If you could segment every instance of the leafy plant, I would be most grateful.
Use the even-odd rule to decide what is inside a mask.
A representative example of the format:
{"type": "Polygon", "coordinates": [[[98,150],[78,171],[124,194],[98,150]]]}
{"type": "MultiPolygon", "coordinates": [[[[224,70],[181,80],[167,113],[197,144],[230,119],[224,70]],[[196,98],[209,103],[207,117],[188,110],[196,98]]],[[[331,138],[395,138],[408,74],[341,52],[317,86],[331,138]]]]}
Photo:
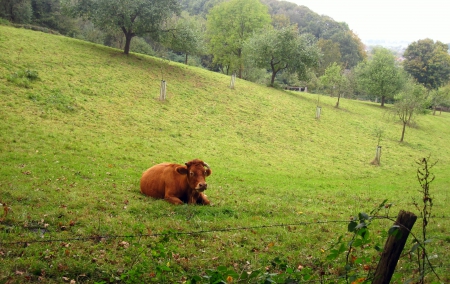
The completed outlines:
{"type": "Polygon", "coordinates": [[[357,283],[369,283],[370,276],[374,269],[373,259],[365,255],[364,251],[372,247],[377,251],[381,251],[380,244],[375,243],[370,233],[369,226],[378,216],[378,214],[386,205],[387,200],[384,200],[379,206],[370,212],[370,214],[364,213],[359,213],[357,217],[351,217],[351,220],[348,225],[348,232],[353,233],[351,240],[347,244],[343,242],[343,236],[339,237],[337,242],[331,250],[327,257],[328,260],[336,260],[340,255],[345,253],[345,264],[344,269],[345,275],[345,279],[350,282],[361,281],[357,283]]]}
{"type": "Polygon", "coordinates": [[[414,199],[413,203],[420,212],[422,219],[422,240],[415,239],[415,243],[411,249],[409,254],[416,254],[419,273],[419,283],[425,283],[425,277],[428,265],[431,270],[433,270],[431,263],[429,261],[427,253],[426,245],[432,241],[427,235],[427,228],[432,216],[433,199],[430,193],[430,184],[435,180],[435,176],[430,171],[438,162],[430,163],[430,157],[426,158],[423,158],[416,162],[419,166],[417,170],[417,178],[422,190],[418,190],[422,195],[422,206],[414,199]]]}
{"type": "Polygon", "coordinates": [[[30,88],[31,86],[31,82],[38,80],[39,80],[39,76],[37,71],[28,69],[23,69],[25,70],[20,70],[7,76],[7,80],[21,87],[30,88]]]}
{"type": "Polygon", "coordinates": [[[73,99],[69,96],[65,94],[58,89],[54,89],[56,90],[52,90],[50,95],[46,98],[46,106],[54,108],[64,113],[73,112],[77,111],[77,106],[73,99]]]}

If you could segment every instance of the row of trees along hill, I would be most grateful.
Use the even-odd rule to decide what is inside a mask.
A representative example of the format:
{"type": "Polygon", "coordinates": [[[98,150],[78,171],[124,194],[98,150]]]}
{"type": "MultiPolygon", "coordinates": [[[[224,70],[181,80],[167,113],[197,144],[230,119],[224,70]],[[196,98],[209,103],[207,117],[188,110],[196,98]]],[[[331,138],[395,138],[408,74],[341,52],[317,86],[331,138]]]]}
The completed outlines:
{"type": "Polygon", "coordinates": [[[305,41],[296,45],[303,46],[313,45],[319,49],[313,54],[305,57],[318,57],[313,64],[296,62],[291,66],[269,68],[272,76],[278,68],[279,83],[288,84],[299,82],[299,78],[304,80],[307,69],[299,67],[314,67],[314,72],[307,77],[317,77],[323,75],[326,67],[335,61],[348,68],[353,67],[365,57],[364,47],[358,38],[345,23],[339,23],[328,17],[318,15],[306,7],[283,1],[265,0],[234,0],[230,1],[220,0],[135,0],[129,1],[107,0],[0,0],[0,17],[16,24],[31,24],[54,30],[66,35],[101,44],[123,49],[126,55],[131,51],[159,56],[164,56],[170,59],[200,66],[225,73],[238,72],[239,77],[254,81],[262,81],[261,77],[272,77],[263,72],[261,65],[251,61],[246,62],[244,56],[244,43],[251,37],[271,29],[295,30],[305,41]],[[297,68],[299,74],[298,78],[291,76],[297,68]]]}
{"type": "Polygon", "coordinates": [[[438,108],[450,108],[450,87],[449,83],[450,69],[450,56],[448,52],[448,46],[438,41],[436,42],[430,39],[424,39],[410,44],[405,51],[403,60],[398,60],[390,50],[380,47],[374,48],[368,59],[362,61],[352,69],[344,71],[341,66],[334,63],[327,68],[324,75],[320,79],[324,92],[339,97],[336,105],[338,108],[340,96],[346,93],[356,94],[369,99],[380,99],[381,107],[388,101],[394,103],[394,113],[402,123],[403,127],[400,142],[404,139],[406,126],[410,125],[417,114],[424,113],[427,108],[432,108],[435,115],[438,108]]]}
{"type": "Polygon", "coordinates": [[[131,51],[168,57],[228,74],[235,72],[243,79],[264,83],[286,85],[303,84],[315,92],[327,93],[338,98],[336,105],[338,107],[341,96],[380,99],[383,107],[386,101],[396,103],[397,114],[405,126],[411,122],[412,117],[426,107],[450,107],[449,91],[450,59],[447,45],[428,39],[420,40],[409,45],[404,54],[404,61],[400,62],[391,51],[380,47],[367,56],[362,43],[346,24],[337,22],[326,16],[320,16],[307,8],[286,1],[266,0],[132,0],[128,1],[116,0],[6,0],[0,0],[0,17],[14,23],[32,24],[54,29],[63,34],[123,49],[126,55],[131,51]]]}

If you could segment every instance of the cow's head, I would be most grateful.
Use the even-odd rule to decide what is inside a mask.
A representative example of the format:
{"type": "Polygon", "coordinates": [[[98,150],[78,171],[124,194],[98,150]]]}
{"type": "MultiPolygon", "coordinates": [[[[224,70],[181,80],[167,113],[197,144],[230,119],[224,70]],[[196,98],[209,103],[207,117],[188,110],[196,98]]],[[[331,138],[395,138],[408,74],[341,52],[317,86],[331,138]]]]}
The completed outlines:
{"type": "Polygon", "coordinates": [[[176,168],[177,172],[183,175],[187,175],[187,180],[190,187],[198,192],[202,192],[207,189],[207,184],[205,178],[210,175],[212,172],[208,164],[200,160],[196,159],[189,162],[185,163],[185,166],[183,166],[176,168]]]}

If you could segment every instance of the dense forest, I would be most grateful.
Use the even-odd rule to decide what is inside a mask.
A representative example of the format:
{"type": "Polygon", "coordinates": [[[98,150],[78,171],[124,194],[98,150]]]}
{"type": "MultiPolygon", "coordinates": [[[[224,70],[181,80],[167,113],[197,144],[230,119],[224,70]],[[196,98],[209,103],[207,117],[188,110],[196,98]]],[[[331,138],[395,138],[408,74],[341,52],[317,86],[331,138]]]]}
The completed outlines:
{"type": "Polygon", "coordinates": [[[127,54],[131,52],[147,54],[230,75],[234,73],[240,78],[273,87],[302,86],[313,92],[337,96],[336,108],[342,96],[380,101],[382,107],[385,102],[393,103],[416,90],[416,94],[408,108],[431,107],[435,109],[450,106],[450,89],[448,85],[450,70],[450,57],[448,53],[448,45],[428,39],[420,40],[409,45],[402,55],[380,47],[366,48],[358,37],[345,22],[337,22],[327,16],[318,14],[306,7],[285,1],[268,0],[63,0],[0,0],[0,23],[55,33],[121,49],[127,54]],[[413,89],[415,84],[421,85],[418,89],[413,89]]]}

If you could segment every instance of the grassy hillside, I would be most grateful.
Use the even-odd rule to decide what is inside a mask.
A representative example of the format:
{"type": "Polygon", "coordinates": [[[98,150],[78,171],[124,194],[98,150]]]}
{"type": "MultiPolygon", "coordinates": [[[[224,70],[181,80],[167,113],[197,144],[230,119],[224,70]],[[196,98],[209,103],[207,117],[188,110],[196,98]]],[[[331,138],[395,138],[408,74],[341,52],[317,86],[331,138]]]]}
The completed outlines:
{"type": "MultiPolygon", "coordinates": [[[[428,235],[436,240],[429,245],[429,254],[438,255],[433,261],[441,278],[449,280],[449,227],[450,143],[450,114],[419,116],[413,128],[406,129],[405,143],[399,143],[401,126],[390,113],[390,107],[380,108],[378,104],[342,99],[339,109],[334,108],[336,98],[276,90],[237,79],[234,90],[228,88],[231,77],[142,55],[123,55],[122,51],[73,39],[26,30],[0,26],[0,202],[10,209],[0,216],[0,254],[0,282],[20,283],[26,280],[39,280],[50,283],[69,281],[97,283],[151,281],[158,283],[183,282],[196,275],[205,276],[223,266],[238,272],[264,271],[277,273],[287,267],[309,267],[313,278],[327,277],[337,282],[345,264],[345,256],[333,262],[325,260],[329,249],[340,235],[349,238],[346,221],[360,212],[369,212],[385,199],[392,204],[389,214],[394,219],[400,209],[420,214],[413,203],[422,203],[416,176],[417,160],[431,155],[431,161],[439,161],[431,171],[437,176],[432,186],[434,220],[429,224],[428,235]],[[207,194],[214,206],[177,206],[142,196],[139,191],[139,179],[144,170],[160,162],[183,163],[195,158],[203,159],[211,166],[213,173],[208,179],[207,194]],[[376,129],[383,129],[381,166],[371,166],[377,144],[376,129]],[[161,78],[167,81],[167,101],[158,101],[161,78]],[[323,108],[320,120],[314,119],[317,101],[323,108]],[[191,235],[192,230],[210,232],[191,235]],[[171,232],[169,239],[158,234],[171,232]],[[253,229],[225,230],[244,227],[253,229]],[[25,246],[12,242],[27,242],[25,246]],[[151,236],[131,237],[143,234],[151,236]]],[[[381,220],[374,223],[373,240],[383,245],[392,220],[381,220]]],[[[403,269],[396,272],[397,282],[414,276],[415,261],[403,259],[403,269]]],[[[363,262],[375,269],[377,251],[366,249],[354,253],[367,256],[363,262]]],[[[420,236],[420,218],[413,231],[420,236]]]]}

